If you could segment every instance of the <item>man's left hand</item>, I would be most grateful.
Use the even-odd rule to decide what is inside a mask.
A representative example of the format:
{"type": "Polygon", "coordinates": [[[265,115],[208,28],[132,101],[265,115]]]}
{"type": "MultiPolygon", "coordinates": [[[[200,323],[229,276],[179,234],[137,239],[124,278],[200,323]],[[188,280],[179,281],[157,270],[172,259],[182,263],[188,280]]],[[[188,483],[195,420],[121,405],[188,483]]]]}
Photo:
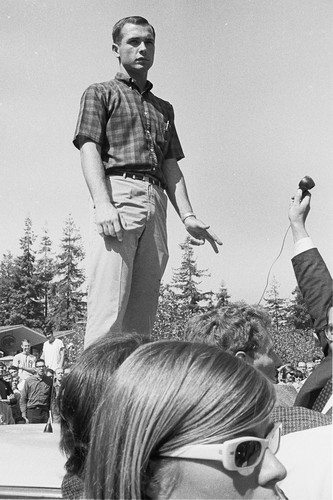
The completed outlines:
{"type": "Polygon", "coordinates": [[[209,241],[215,253],[219,253],[217,245],[223,245],[222,241],[216,236],[214,232],[209,229],[210,227],[198,219],[194,217],[188,217],[184,222],[185,227],[187,231],[191,236],[190,243],[194,245],[203,245],[205,242],[205,240],[209,241]]]}

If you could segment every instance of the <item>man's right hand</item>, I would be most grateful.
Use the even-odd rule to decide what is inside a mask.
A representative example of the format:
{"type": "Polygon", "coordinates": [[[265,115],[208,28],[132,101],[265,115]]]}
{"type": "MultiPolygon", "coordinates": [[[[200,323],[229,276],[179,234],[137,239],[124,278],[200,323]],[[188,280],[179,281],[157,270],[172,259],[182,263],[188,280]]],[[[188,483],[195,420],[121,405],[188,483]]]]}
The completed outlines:
{"type": "Polygon", "coordinates": [[[98,233],[105,236],[109,236],[116,237],[120,243],[123,239],[123,233],[126,228],[126,223],[121,213],[110,203],[104,203],[95,207],[95,221],[97,228],[98,233]]]}
{"type": "Polygon", "coordinates": [[[311,195],[308,190],[304,192],[300,189],[298,189],[294,197],[292,197],[290,202],[288,214],[289,220],[293,235],[294,242],[296,242],[303,238],[305,238],[309,236],[306,230],[305,223],[308,214],[310,210],[310,205],[311,195]]]}
{"type": "Polygon", "coordinates": [[[310,210],[310,205],[311,195],[309,191],[304,191],[304,192],[300,189],[298,189],[294,197],[292,197],[290,202],[288,216],[291,223],[292,224],[304,225],[308,214],[310,210]]]}

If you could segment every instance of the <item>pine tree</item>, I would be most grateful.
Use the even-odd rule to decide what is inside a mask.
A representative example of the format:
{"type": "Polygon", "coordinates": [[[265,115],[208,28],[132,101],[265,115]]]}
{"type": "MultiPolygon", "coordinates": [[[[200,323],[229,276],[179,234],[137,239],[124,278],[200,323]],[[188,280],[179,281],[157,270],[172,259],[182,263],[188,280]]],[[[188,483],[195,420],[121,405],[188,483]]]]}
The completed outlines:
{"type": "Polygon", "coordinates": [[[54,307],[54,314],[52,320],[55,327],[60,330],[67,329],[71,329],[76,322],[84,318],[86,306],[84,299],[86,294],[81,290],[85,279],[84,273],[81,266],[84,256],[81,237],[77,229],[71,216],[69,216],[65,223],[63,230],[63,235],[60,244],[61,249],[58,256],[56,275],[56,293],[54,307]]]}
{"type": "Polygon", "coordinates": [[[199,270],[197,267],[196,261],[194,257],[194,252],[193,248],[190,244],[190,239],[188,236],[184,243],[179,245],[183,252],[180,268],[174,270],[172,281],[172,286],[175,290],[176,295],[186,303],[192,312],[196,312],[200,310],[200,301],[206,300],[207,295],[210,295],[210,292],[205,293],[199,292],[199,286],[202,282],[197,280],[206,276],[207,270],[199,270]]]}
{"type": "Polygon", "coordinates": [[[198,270],[194,256],[194,252],[188,238],[180,246],[183,252],[180,268],[175,269],[172,278],[171,284],[160,288],[160,293],[159,304],[154,331],[154,338],[181,338],[184,327],[189,317],[194,314],[203,311],[207,309],[207,303],[211,298],[212,292],[201,293],[199,289],[200,281],[198,281],[201,277],[206,276],[206,270],[198,270]]]}
{"type": "Polygon", "coordinates": [[[9,320],[9,324],[23,324],[28,327],[35,328],[42,327],[43,321],[43,306],[40,298],[41,286],[36,268],[35,259],[35,252],[33,247],[36,237],[33,231],[31,217],[26,217],[25,222],[24,235],[20,240],[20,247],[23,253],[15,259],[15,265],[13,285],[13,293],[11,299],[11,308],[9,320]]]}
{"type": "Polygon", "coordinates": [[[216,302],[216,307],[223,307],[228,305],[229,304],[229,300],[231,297],[229,294],[224,282],[222,280],[219,290],[216,295],[216,299],[217,303],[216,302]]]}
{"type": "Polygon", "coordinates": [[[307,330],[312,327],[312,321],[310,316],[308,312],[302,295],[299,288],[296,286],[292,293],[293,297],[291,301],[288,309],[289,315],[289,323],[297,329],[302,330],[307,330]]]}
{"type": "Polygon", "coordinates": [[[54,295],[54,287],[52,282],[55,275],[55,260],[52,251],[52,242],[49,236],[47,226],[44,227],[38,254],[37,269],[41,286],[41,299],[43,303],[43,309],[44,323],[47,322],[50,312],[50,306],[52,291],[54,295]]]}
{"type": "Polygon", "coordinates": [[[264,307],[269,310],[270,315],[272,319],[272,324],[274,329],[279,333],[279,329],[287,323],[287,303],[286,299],[280,298],[278,289],[280,285],[277,281],[274,276],[271,282],[271,286],[267,292],[266,296],[264,299],[266,303],[264,307]]]}
{"type": "Polygon", "coordinates": [[[7,252],[9,253],[4,254],[0,266],[0,325],[2,326],[10,324],[10,316],[12,308],[14,285],[15,267],[14,258],[11,252],[7,252]]]}

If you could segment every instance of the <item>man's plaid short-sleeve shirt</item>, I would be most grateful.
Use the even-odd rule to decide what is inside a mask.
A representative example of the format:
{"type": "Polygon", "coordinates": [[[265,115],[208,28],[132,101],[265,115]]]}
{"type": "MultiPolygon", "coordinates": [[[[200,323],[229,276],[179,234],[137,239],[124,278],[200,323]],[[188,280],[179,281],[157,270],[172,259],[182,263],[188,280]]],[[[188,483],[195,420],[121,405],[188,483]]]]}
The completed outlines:
{"type": "Polygon", "coordinates": [[[82,139],[86,138],[100,145],[102,159],[106,169],[114,168],[124,171],[136,171],[145,172],[163,180],[162,166],[164,159],[174,158],[179,161],[184,156],[176,130],[174,122],[174,112],[171,104],[157,97],[151,92],[152,84],[148,81],[146,90],[141,93],[131,78],[118,72],[115,79],[107,82],[94,84],[88,87],[81,99],[80,110],[73,143],[79,149],[82,139]]]}

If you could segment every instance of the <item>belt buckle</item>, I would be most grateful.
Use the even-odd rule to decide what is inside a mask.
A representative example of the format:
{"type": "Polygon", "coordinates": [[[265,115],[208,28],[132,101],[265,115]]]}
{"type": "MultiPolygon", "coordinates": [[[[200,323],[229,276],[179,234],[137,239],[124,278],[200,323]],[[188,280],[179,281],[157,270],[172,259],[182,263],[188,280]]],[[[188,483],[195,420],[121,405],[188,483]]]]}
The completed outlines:
{"type": "Polygon", "coordinates": [[[147,182],[151,182],[151,181],[150,177],[146,175],[142,175],[142,180],[147,182]]]}

